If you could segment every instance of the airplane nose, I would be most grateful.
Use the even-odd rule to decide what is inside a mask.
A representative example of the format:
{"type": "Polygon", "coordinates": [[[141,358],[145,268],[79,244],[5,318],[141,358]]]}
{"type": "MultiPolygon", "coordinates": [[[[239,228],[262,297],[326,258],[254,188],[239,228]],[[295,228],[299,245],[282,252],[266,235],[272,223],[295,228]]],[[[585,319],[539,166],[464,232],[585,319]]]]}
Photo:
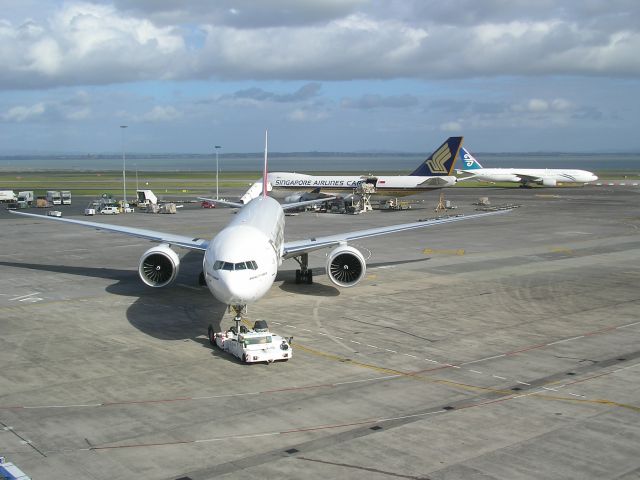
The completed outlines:
{"type": "Polygon", "coordinates": [[[593,173],[591,180],[589,181],[596,181],[598,180],[598,176],[594,174],[593,173]]]}

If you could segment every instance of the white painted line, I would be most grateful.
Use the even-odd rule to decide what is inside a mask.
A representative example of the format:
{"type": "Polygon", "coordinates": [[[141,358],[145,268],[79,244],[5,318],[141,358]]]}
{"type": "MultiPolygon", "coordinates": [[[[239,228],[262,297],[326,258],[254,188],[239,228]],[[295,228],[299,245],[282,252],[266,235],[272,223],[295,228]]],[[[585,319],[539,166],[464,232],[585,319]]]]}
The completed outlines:
{"type": "Polygon", "coordinates": [[[366,346],[373,348],[378,349],[379,347],[373,345],[367,344],[366,346]]]}
{"type": "Polygon", "coordinates": [[[312,332],[312,330],[306,329],[302,328],[304,329],[300,329],[303,330],[301,331],[312,332]]]}
{"type": "Polygon", "coordinates": [[[496,375],[492,375],[492,377],[497,378],[503,380],[507,380],[505,379],[507,378],[496,375]]]}
{"type": "Polygon", "coordinates": [[[519,381],[515,381],[519,384],[530,386],[532,384],[525,382],[519,381]]]}
{"type": "Polygon", "coordinates": [[[357,344],[361,344],[360,342],[352,340],[349,341],[352,343],[357,344]]]}
{"type": "Polygon", "coordinates": [[[554,342],[546,344],[548,346],[550,346],[562,343],[567,342],[578,339],[583,338],[584,338],[584,334],[580,336],[574,337],[566,339],[561,340],[554,342]]]}
{"type": "Polygon", "coordinates": [[[327,333],[319,332],[318,331],[318,335],[328,336],[328,335],[327,333]]]}
{"type": "Polygon", "coordinates": [[[399,353],[396,351],[388,349],[384,349],[387,351],[391,353],[399,353]]]}
{"type": "Polygon", "coordinates": [[[395,417],[381,419],[377,422],[385,422],[404,419],[411,418],[419,417],[436,414],[446,412],[446,410],[437,410],[439,411],[435,411],[417,414],[408,415],[395,417]]]}
{"type": "Polygon", "coordinates": [[[402,375],[390,375],[388,376],[378,377],[367,379],[350,381],[340,382],[339,382],[332,384],[336,386],[339,385],[344,385],[369,382],[373,381],[382,380],[383,380],[402,377],[402,375]]]}
{"type": "Polygon", "coordinates": [[[92,407],[99,407],[103,405],[99,403],[95,403],[97,404],[82,404],[60,405],[55,405],[33,406],[25,406],[22,408],[27,409],[39,409],[62,408],[69,408],[92,407]]]}
{"type": "Polygon", "coordinates": [[[432,363],[439,364],[440,362],[430,359],[426,358],[424,360],[432,363]]]}
{"type": "Polygon", "coordinates": [[[469,369],[469,371],[477,374],[481,374],[482,375],[483,373],[479,371],[475,370],[469,369]]]}
{"type": "Polygon", "coordinates": [[[415,355],[404,353],[404,355],[412,358],[417,358],[415,355]]]}
{"type": "Polygon", "coordinates": [[[569,392],[569,396],[570,395],[577,397],[581,397],[583,398],[586,396],[582,395],[581,395],[569,392]]]}
{"type": "Polygon", "coordinates": [[[281,325],[281,323],[273,321],[271,321],[271,323],[277,325],[281,325]]]}
{"type": "Polygon", "coordinates": [[[546,387],[542,387],[544,390],[557,392],[557,389],[546,387]]]}
{"type": "Polygon", "coordinates": [[[463,365],[468,365],[485,361],[502,357],[506,356],[506,354],[500,354],[498,355],[497,355],[480,359],[463,363],[459,365],[465,366],[463,365]]]}
{"type": "Polygon", "coordinates": [[[626,328],[632,326],[634,326],[640,324],[640,320],[639,322],[629,323],[631,324],[623,325],[615,328],[619,329],[626,328]]]}
{"type": "Polygon", "coordinates": [[[343,337],[336,336],[332,337],[339,340],[344,340],[343,337]]]}
{"type": "Polygon", "coordinates": [[[283,325],[286,327],[296,329],[294,328],[298,328],[297,327],[290,325],[283,325]]]}
{"type": "Polygon", "coordinates": [[[35,295],[37,295],[41,292],[35,292],[33,293],[16,297],[9,299],[9,301],[19,300],[34,296],[35,295]]]}

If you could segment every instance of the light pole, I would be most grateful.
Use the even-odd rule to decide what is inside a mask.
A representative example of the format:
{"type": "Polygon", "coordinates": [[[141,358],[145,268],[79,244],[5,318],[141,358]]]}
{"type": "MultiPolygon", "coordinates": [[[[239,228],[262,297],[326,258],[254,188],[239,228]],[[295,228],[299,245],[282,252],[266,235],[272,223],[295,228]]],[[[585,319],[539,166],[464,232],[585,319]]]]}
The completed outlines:
{"type": "Polygon", "coordinates": [[[125,145],[125,140],[124,142],[125,134],[125,130],[127,127],[127,125],[121,125],[122,148],[123,170],[123,213],[127,212],[125,211],[126,198],[126,166],[125,145]]]}
{"type": "Polygon", "coordinates": [[[219,171],[218,164],[218,151],[221,147],[220,145],[216,145],[214,146],[216,158],[216,199],[219,199],[218,182],[219,171]]]}

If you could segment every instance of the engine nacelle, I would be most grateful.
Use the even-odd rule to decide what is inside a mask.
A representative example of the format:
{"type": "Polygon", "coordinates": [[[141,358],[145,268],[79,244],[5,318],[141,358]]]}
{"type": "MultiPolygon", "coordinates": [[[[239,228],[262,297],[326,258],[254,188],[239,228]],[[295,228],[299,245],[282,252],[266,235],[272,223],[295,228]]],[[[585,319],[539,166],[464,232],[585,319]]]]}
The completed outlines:
{"type": "Polygon", "coordinates": [[[302,194],[293,194],[284,198],[283,203],[285,204],[292,203],[296,203],[303,200],[301,200],[303,196],[302,194]]]}
{"type": "Polygon", "coordinates": [[[544,178],[542,181],[542,185],[548,187],[554,187],[557,185],[557,181],[554,179],[550,179],[544,178]]]}
{"type": "Polygon", "coordinates": [[[341,287],[353,287],[363,279],[366,272],[366,263],[364,258],[360,251],[353,247],[347,246],[340,246],[335,249],[329,254],[326,266],[327,275],[334,284],[341,287]]]}
{"type": "Polygon", "coordinates": [[[178,273],[180,261],[178,255],[170,248],[168,244],[162,244],[148,249],[142,256],[139,265],[139,276],[146,285],[157,288],[166,286],[174,281],[178,273]]]}

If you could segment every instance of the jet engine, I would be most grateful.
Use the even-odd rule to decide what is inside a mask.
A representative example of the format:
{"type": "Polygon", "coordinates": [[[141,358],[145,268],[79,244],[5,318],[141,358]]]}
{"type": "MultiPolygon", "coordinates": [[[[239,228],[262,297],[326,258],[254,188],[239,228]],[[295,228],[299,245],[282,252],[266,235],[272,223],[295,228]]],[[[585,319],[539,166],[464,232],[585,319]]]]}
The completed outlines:
{"type": "Polygon", "coordinates": [[[542,181],[542,185],[548,187],[554,187],[557,185],[557,181],[555,179],[551,179],[545,178],[542,181]]]}
{"type": "Polygon", "coordinates": [[[366,263],[364,257],[356,248],[348,246],[340,246],[335,249],[329,254],[326,266],[326,270],[330,280],[336,285],[342,287],[350,287],[355,285],[361,281],[365,274],[366,270],[366,263]]]}
{"type": "Polygon", "coordinates": [[[303,196],[302,194],[293,194],[284,198],[283,203],[285,204],[292,203],[296,203],[303,200],[301,200],[303,196]]]}
{"type": "Polygon", "coordinates": [[[153,287],[163,287],[168,285],[173,282],[178,273],[180,261],[178,255],[170,248],[168,244],[160,244],[149,249],[141,257],[139,265],[139,276],[146,285],[153,287]]]}

